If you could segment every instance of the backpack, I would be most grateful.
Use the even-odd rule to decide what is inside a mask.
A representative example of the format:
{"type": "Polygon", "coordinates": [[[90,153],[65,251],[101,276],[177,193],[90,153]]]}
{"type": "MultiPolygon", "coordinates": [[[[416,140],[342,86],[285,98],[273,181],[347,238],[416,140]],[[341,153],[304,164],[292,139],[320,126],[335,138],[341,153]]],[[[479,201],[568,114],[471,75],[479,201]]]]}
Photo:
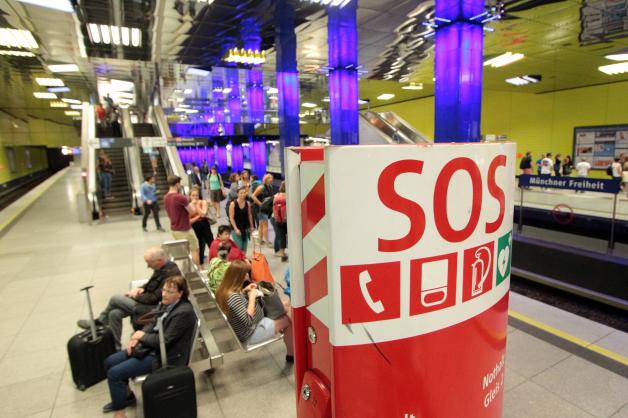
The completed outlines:
{"type": "Polygon", "coordinates": [[[606,174],[612,177],[613,175],[613,170],[612,165],[609,165],[606,170],[606,174]]]}
{"type": "Polygon", "coordinates": [[[274,196],[269,196],[263,199],[261,207],[260,208],[260,212],[270,217],[273,213],[273,206],[274,196]]]}
{"type": "Polygon", "coordinates": [[[287,221],[286,208],[286,201],[284,196],[275,195],[273,206],[273,215],[277,223],[284,223],[287,221]]]}

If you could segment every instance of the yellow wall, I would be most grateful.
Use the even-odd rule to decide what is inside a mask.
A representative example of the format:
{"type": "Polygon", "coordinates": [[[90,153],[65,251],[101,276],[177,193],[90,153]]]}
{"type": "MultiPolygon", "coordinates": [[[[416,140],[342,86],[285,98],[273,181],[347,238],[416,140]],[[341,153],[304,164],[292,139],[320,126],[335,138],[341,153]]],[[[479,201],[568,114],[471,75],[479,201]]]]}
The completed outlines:
{"type": "MultiPolygon", "coordinates": [[[[534,94],[499,91],[485,91],[483,98],[482,121],[482,134],[492,134],[505,135],[518,144],[518,153],[531,151],[536,160],[541,153],[553,152],[571,156],[573,143],[573,129],[578,126],[618,124],[628,124],[628,82],[622,82],[543,94],[534,94]]],[[[433,138],[434,132],[434,97],[372,108],[376,111],[394,111],[423,134],[433,138]]],[[[601,171],[596,171],[594,175],[607,176],[601,171]]]]}

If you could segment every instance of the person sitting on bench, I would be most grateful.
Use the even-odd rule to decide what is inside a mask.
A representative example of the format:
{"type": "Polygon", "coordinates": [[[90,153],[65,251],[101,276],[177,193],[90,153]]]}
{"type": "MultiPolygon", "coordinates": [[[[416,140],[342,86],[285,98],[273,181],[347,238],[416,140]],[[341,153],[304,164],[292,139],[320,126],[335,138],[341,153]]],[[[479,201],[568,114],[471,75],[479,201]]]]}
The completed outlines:
{"type": "Polygon", "coordinates": [[[189,291],[185,279],[179,275],[166,279],[163,286],[161,303],[153,313],[153,319],[140,331],[136,331],[132,336],[125,350],[119,351],[111,355],[105,359],[105,368],[107,372],[107,379],[112,402],[107,404],[103,408],[103,413],[115,411],[114,418],[125,418],[125,407],[135,404],[136,399],[128,384],[128,380],[134,377],[149,373],[153,370],[160,367],[160,359],[159,332],[163,332],[167,356],[168,366],[184,366],[188,364],[194,330],[197,319],[193,308],[188,299],[189,291]],[[163,330],[159,331],[156,326],[159,315],[163,320],[163,330]]]}
{"type": "Polygon", "coordinates": [[[229,242],[221,242],[218,248],[218,256],[211,259],[207,270],[208,284],[213,293],[216,291],[223,279],[226,271],[231,263],[227,259],[231,249],[231,246],[229,242]]]}
{"type": "Polygon", "coordinates": [[[286,314],[274,320],[264,316],[264,312],[258,296],[257,285],[246,281],[250,268],[245,262],[237,260],[232,262],[226,272],[222,282],[217,290],[216,301],[220,308],[227,316],[229,323],[240,341],[244,344],[257,344],[273,338],[278,334],[283,332],[287,352],[286,362],[293,363],[292,326],[290,316],[291,308],[284,302],[286,306],[286,314]]]}
{"type": "Polygon", "coordinates": [[[218,229],[218,233],[216,237],[210,246],[209,257],[211,259],[218,256],[218,249],[221,243],[229,243],[231,247],[227,259],[229,261],[239,260],[246,261],[246,255],[231,238],[231,228],[227,225],[221,225],[218,229]]]}
{"type": "MultiPolygon", "coordinates": [[[[154,247],[147,250],[144,255],[144,259],[148,267],[155,270],[146,284],[122,294],[115,295],[111,297],[106,308],[95,321],[97,325],[108,325],[112,330],[117,351],[121,349],[122,321],[124,317],[131,316],[138,317],[153,310],[161,299],[161,290],[165,279],[182,274],[174,262],[170,261],[164,250],[158,247],[154,247]]],[[[90,320],[82,319],[77,324],[81,329],[90,329],[90,320]]]]}

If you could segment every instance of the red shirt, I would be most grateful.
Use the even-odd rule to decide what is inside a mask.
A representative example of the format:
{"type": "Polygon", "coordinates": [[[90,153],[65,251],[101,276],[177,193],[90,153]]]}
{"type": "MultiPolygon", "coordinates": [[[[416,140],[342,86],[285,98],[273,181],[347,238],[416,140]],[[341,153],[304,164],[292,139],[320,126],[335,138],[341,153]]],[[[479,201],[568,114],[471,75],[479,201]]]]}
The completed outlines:
{"type": "MultiPolygon", "coordinates": [[[[229,241],[231,248],[226,261],[242,260],[242,261],[246,260],[246,256],[237,245],[237,244],[229,238],[229,241]]],[[[209,257],[210,259],[218,256],[218,249],[220,245],[221,241],[216,238],[210,245],[209,257]]]]}
{"type": "Polygon", "coordinates": [[[166,193],[164,200],[164,204],[170,220],[171,230],[176,231],[187,231],[191,229],[191,226],[187,209],[189,202],[187,197],[177,193],[166,193]]]}

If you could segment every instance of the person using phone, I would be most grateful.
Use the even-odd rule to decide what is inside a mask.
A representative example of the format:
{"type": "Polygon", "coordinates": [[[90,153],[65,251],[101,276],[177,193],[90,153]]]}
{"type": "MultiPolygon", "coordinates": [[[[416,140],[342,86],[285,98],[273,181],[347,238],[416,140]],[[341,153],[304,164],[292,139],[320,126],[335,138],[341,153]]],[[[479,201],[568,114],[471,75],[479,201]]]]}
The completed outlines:
{"type": "Polygon", "coordinates": [[[256,344],[271,339],[280,333],[284,333],[284,342],[286,346],[286,362],[293,363],[292,328],[290,315],[291,309],[285,301],[286,314],[275,320],[265,317],[263,308],[260,301],[261,293],[257,288],[257,284],[246,281],[249,271],[249,265],[239,260],[231,263],[225,274],[216,294],[216,300],[219,307],[227,316],[229,323],[240,341],[244,344],[256,344]]]}

